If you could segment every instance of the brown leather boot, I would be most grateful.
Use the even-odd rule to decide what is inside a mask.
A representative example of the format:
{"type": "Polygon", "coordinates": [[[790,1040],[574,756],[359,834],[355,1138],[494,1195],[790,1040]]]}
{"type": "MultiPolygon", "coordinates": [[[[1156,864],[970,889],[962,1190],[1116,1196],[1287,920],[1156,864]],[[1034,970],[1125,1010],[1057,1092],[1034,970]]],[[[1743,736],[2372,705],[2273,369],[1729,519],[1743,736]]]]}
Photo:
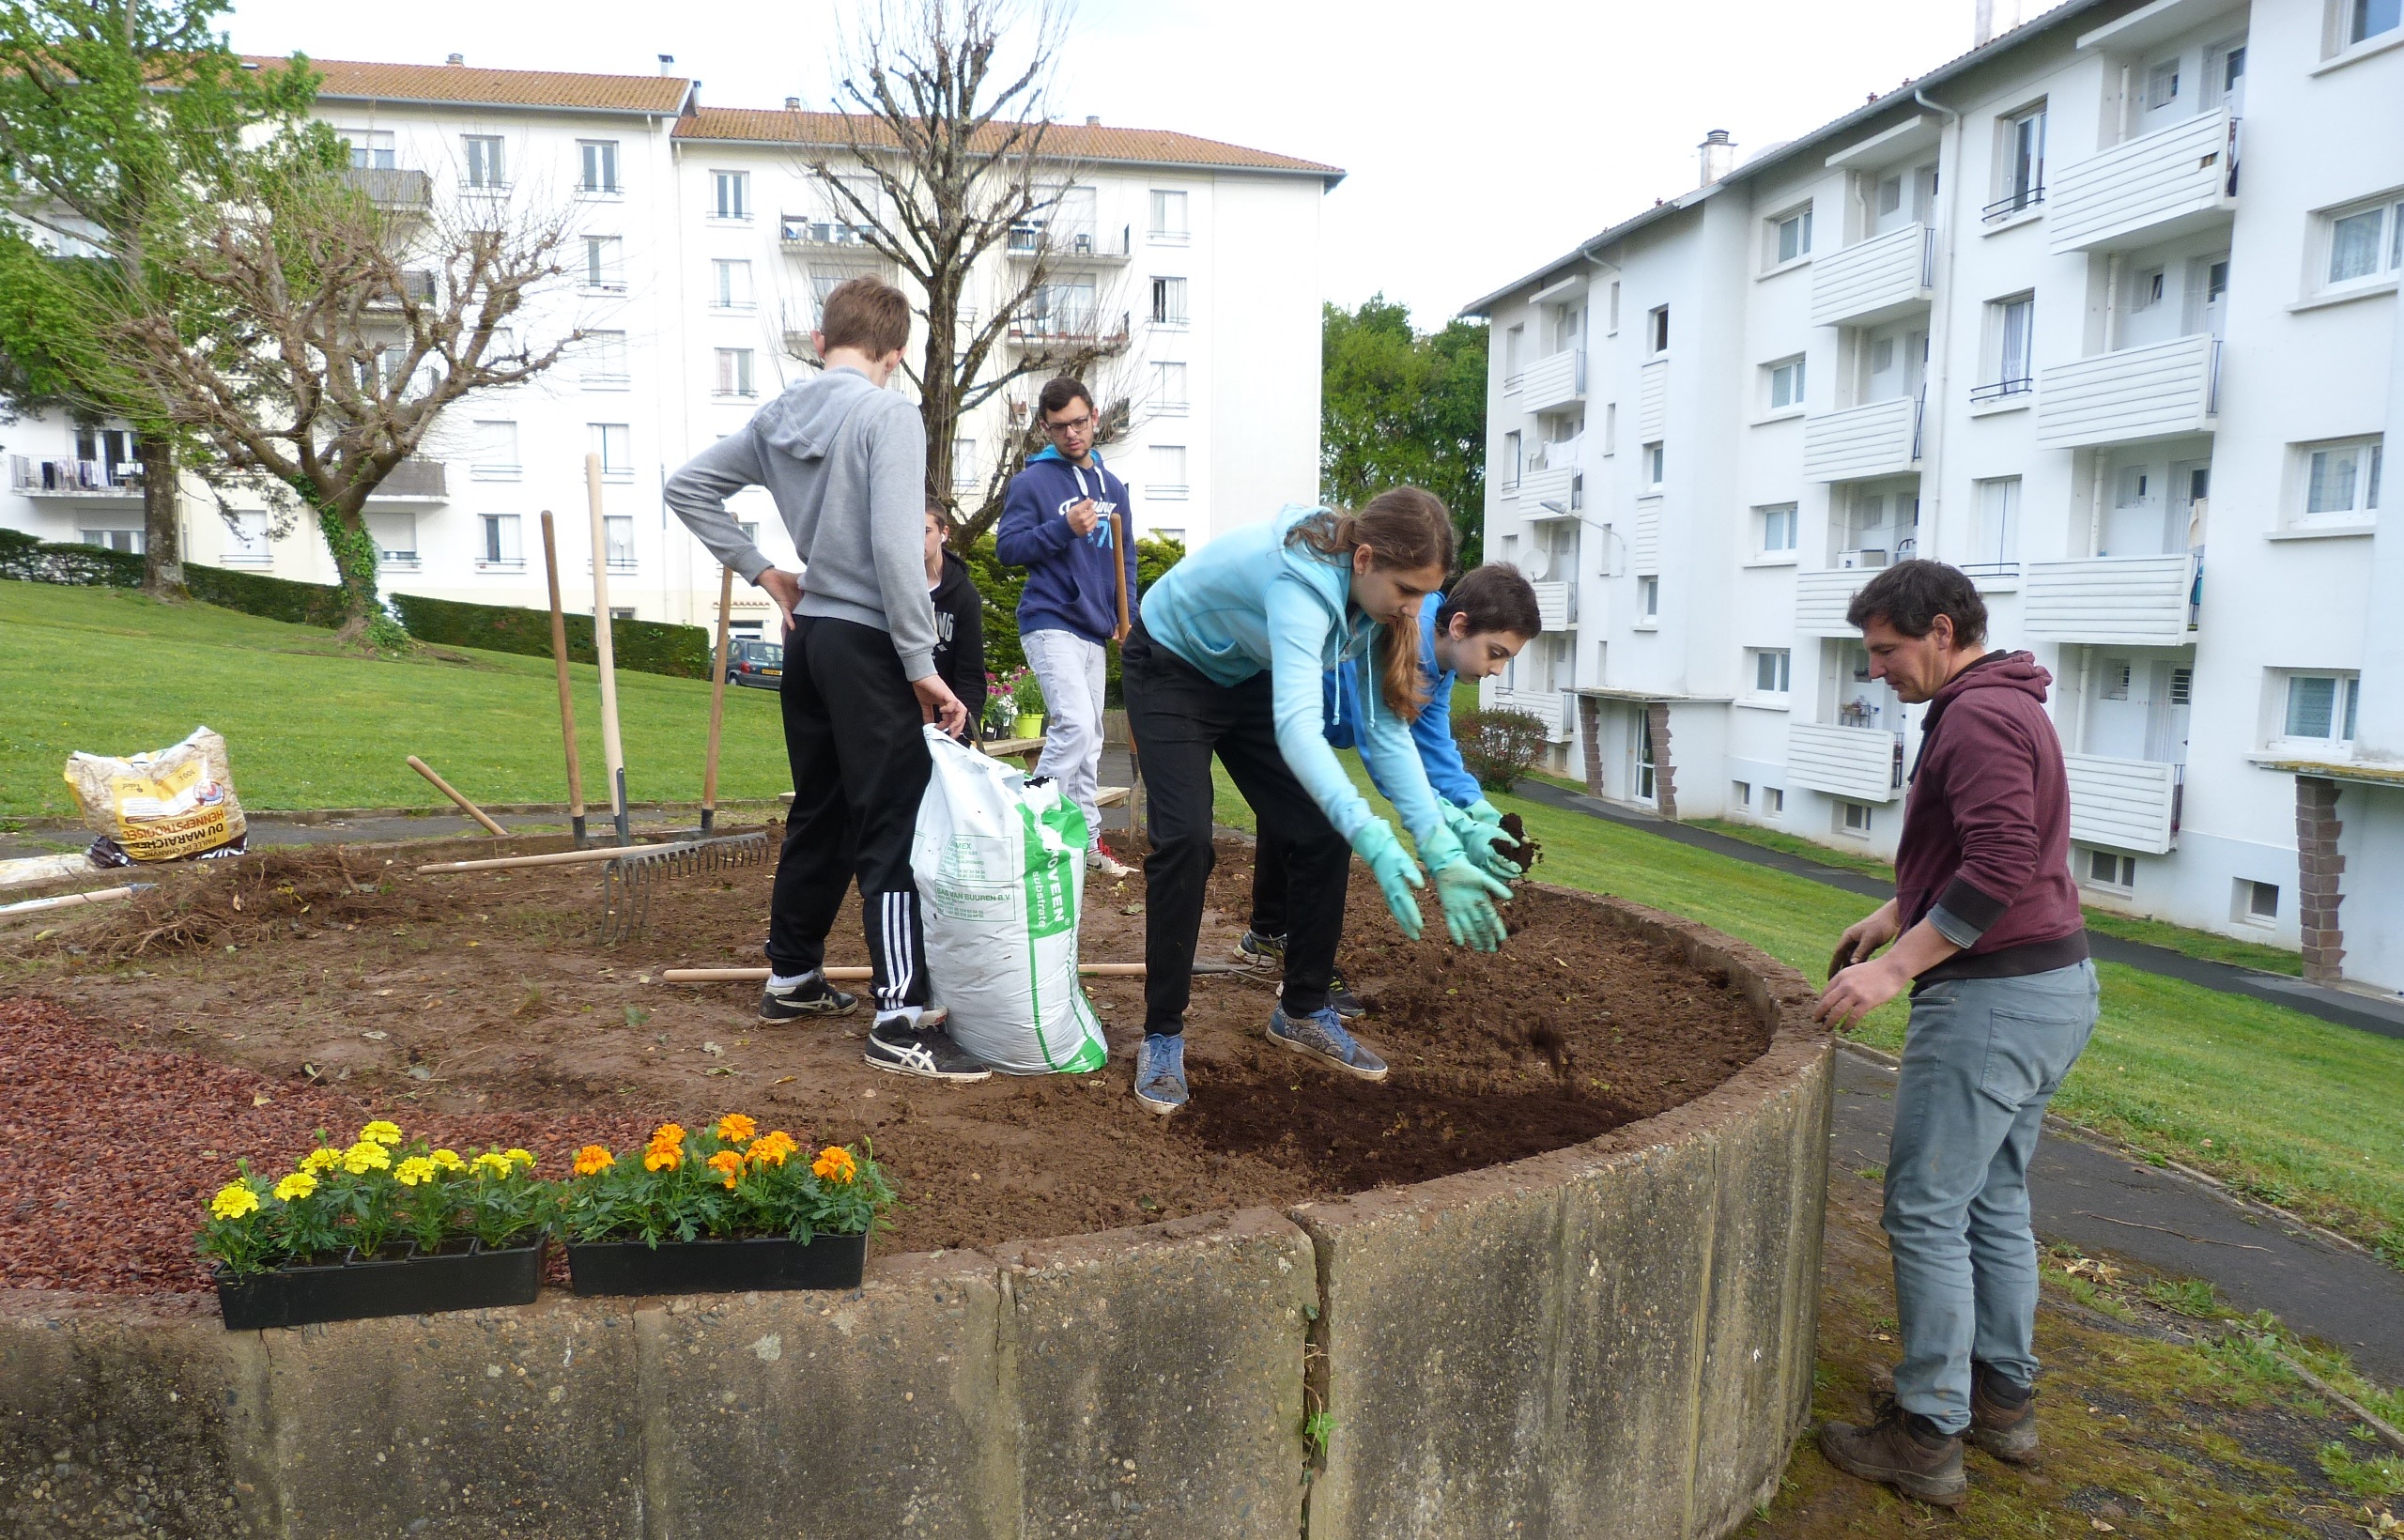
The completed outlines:
{"type": "Polygon", "coordinates": [[[1860,1479],[1887,1485],[1918,1501],[1956,1509],[1966,1503],[1967,1488],[1961,1436],[1937,1433],[1927,1420],[1903,1411],[1888,1395],[1873,1396],[1873,1422],[1865,1427],[1835,1422],[1822,1426],[1817,1439],[1824,1456],[1836,1468],[1860,1479]]]}
{"type": "Polygon", "coordinates": [[[1965,1440],[1998,1459],[2020,1466],[2034,1463],[2038,1453],[2038,1434],[2034,1407],[2035,1388],[2014,1386],[1992,1366],[1975,1362],[1972,1367],[1971,1419],[1965,1440]],[[2011,1404],[2004,1398],[2017,1392],[2018,1405],[2011,1404]]]}

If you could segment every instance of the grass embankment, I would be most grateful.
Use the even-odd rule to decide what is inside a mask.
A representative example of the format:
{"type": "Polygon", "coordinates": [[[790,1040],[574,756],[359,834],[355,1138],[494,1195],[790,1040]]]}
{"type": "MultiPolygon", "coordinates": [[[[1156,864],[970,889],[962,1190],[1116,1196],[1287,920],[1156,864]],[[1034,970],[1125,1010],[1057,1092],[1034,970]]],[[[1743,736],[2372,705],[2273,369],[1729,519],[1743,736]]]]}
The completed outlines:
{"type": "MultiPolygon", "coordinates": [[[[371,658],[337,646],[331,633],[197,604],[161,605],[133,593],[0,580],[0,816],[74,816],[61,767],[72,750],[124,756],[171,745],[203,723],[226,737],[239,797],[253,809],[448,806],[403,761],[414,752],[472,799],[498,804],[566,800],[553,668],[547,659],[470,650],[426,649],[398,659],[371,658]]],[[[707,720],[709,684],[621,670],[617,682],[630,797],[640,801],[699,799],[707,720]]],[[[720,799],[771,798],[790,786],[776,698],[768,691],[729,690],[719,782],[720,799]]],[[[596,669],[571,666],[586,798],[606,808],[596,669]]]]}
{"type": "MultiPolygon", "coordinates": [[[[2404,1267],[2404,1129],[2395,1112],[2404,1101],[2404,1041],[2380,1038],[2285,1009],[2108,963],[2101,965],[2104,1008],[2094,1040],[2053,1104],[2061,1116],[2159,1158],[2176,1160],[2357,1239],[2404,1267]]],[[[1626,898],[1699,920],[1762,947],[1820,984],[1834,940],[1871,907],[1869,901],[1818,882],[1679,843],[1643,830],[1504,794],[1492,798],[1502,810],[1519,812],[1545,848],[1538,878],[1626,898]]],[[[1908,1009],[1901,998],[1873,1013],[1853,1036],[1888,1052],[1900,1052],[1908,1009]]],[[[1249,827],[1248,811],[1222,778],[1218,816],[1233,826],[1249,827]]],[[[1357,781],[1367,791],[1355,756],[1346,755],[1357,781]]],[[[2162,926],[2181,942],[2198,933],[2162,926]]]]}

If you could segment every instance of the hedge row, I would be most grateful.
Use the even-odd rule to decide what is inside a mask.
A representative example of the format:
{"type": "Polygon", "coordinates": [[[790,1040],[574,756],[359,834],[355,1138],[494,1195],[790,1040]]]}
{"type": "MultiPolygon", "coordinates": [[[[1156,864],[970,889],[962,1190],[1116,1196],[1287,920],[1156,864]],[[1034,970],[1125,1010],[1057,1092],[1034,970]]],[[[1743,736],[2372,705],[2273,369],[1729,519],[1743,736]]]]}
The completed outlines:
{"type": "MultiPolygon", "coordinates": [[[[548,657],[551,651],[549,612],[393,593],[389,600],[411,636],[422,641],[548,657]]],[[[618,668],[685,678],[707,679],[712,669],[712,641],[709,632],[698,626],[619,619],[611,623],[614,659],[618,668]]],[[[587,664],[598,661],[592,616],[570,613],[564,617],[570,659],[587,664]]]]}
{"type": "MultiPolygon", "coordinates": [[[[197,563],[185,564],[187,591],[202,602],[270,619],[337,629],[345,620],[341,590],[335,586],[306,583],[197,563]]],[[[144,557],[79,543],[44,543],[22,531],[0,529],[0,577],[73,586],[137,588],[143,583],[144,557]]]]}

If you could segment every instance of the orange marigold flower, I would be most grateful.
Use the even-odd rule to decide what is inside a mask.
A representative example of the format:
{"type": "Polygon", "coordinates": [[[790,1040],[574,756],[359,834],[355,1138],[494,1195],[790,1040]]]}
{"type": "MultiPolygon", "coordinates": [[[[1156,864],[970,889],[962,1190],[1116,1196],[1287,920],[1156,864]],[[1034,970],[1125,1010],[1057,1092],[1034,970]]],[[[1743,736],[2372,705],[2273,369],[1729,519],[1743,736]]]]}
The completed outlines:
{"type": "Polygon", "coordinates": [[[811,1164],[812,1172],[823,1179],[848,1184],[855,1179],[856,1169],[853,1156],[843,1147],[831,1146],[824,1147],[811,1164]]]}
{"type": "Polygon", "coordinates": [[[686,1136],[686,1132],[680,1124],[667,1123],[656,1129],[650,1139],[650,1145],[655,1147],[680,1148],[686,1136]]]}
{"type": "Polygon", "coordinates": [[[796,1152],[801,1147],[784,1131],[778,1130],[758,1137],[748,1147],[747,1154],[754,1163],[782,1165],[787,1157],[796,1152]]]}
{"type": "Polygon", "coordinates": [[[609,1149],[597,1145],[589,1145],[578,1150],[574,1158],[573,1170],[577,1176],[588,1176],[607,1169],[614,1165],[614,1157],[609,1149]]]}
{"type": "Polygon", "coordinates": [[[735,1187],[743,1166],[743,1157],[733,1150],[721,1150],[711,1156],[706,1163],[711,1168],[721,1174],[725,1187],[731,1190],[735,1187]]]}
{"type": "Polygon", "coordinates": [[[750,1117],[739,1113],[730,1113],[721,1117],[717,1126],[717,1136],[723,1141],[730,1143],[742,1143],[752,1139],[756,1132],[756,1125],[750,1117]]]}
{"type": "Polygon", "coordinates": [[[681,1166],[681,1151],[673,1147],[655,1145],[646,1149],[643,1163],[646,1171],[674,1170],[681,1166]]]}

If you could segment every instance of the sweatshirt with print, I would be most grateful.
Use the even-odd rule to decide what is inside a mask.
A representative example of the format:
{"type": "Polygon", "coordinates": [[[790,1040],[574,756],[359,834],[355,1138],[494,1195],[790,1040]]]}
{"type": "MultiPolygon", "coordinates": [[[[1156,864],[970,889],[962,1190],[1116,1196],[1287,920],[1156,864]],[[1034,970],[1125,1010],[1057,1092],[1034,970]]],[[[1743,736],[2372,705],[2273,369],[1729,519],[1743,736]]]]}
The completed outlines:
{"type": "Polygon", "coordinates": [[[1029,569],[1017,614],[1021,635],[1047,629],[1068,631],[1098,645],[1110,641],[1117,627],[1117,571],[1123,564],[1131,621],[1137,612],[1138,586],[1131,506],[1124,484],[1093,454],[1089,467],[1077,467],[1049,446],[1033,456],[1010,484],[996,532],[996,556],[1005,563],[1029,569]],[[1068,525],[1068,510],[1090,497],[1101,516],[1092,531],[1079,538],[1068,525]],[[1110,516],[1115,510],[1129,533],[1123,548],[1117,543],[1110,516]]]}
{"type": "Polygon", "coordinates": [[[749,485],[767,487],[805,567],[799,614],[851,622],[888,632],[909,681],[932,676],[935,629],[923,557],[926,446],[918,409],[897,393],[878,389],[857,369],[845,365],[795,383],[759,409],[745,426],[696,455],[670,478],[663,492],[666,502],[715,558],[755,584],[771,563],[726,510],[727,499],[749,485]]]}

